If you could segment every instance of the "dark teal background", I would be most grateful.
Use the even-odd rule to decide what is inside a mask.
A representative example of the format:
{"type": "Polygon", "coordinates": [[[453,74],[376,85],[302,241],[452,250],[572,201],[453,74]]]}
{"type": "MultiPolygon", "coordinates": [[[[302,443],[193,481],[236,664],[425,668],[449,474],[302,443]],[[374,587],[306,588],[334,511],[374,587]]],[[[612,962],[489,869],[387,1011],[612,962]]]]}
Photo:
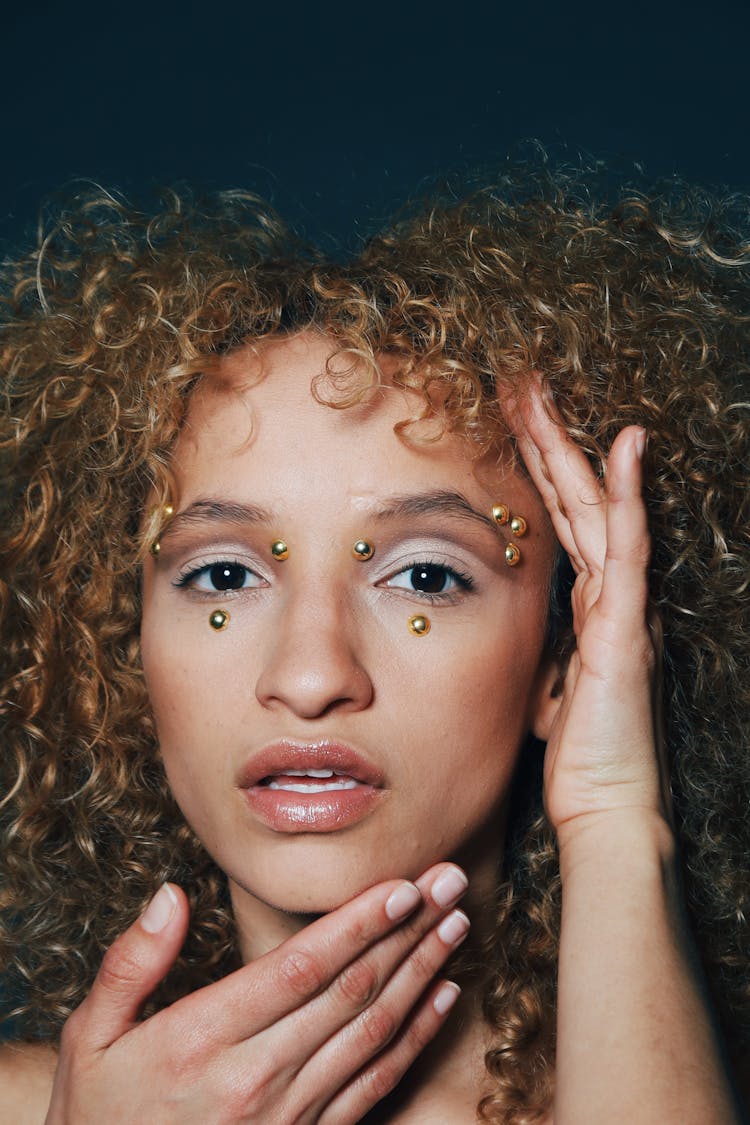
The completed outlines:
{"type": "Polygon", "coordinates": [[[0,238],[14,240],[34,222],[40,198],[72,177],[90,177],[138,196],[152,184],[194,179],[206,186],[250,186],[266,195],[309,236],[356,240],[429,176],[476,163],[493,164],[521,139],[534,137],[574,160],[580,150],[643,165],[649,176],[673,175],[744,189],[750,187],[750,153],[747,145],[749,2],[677,3],[482,3],[333,3],[287,4],[239,2],[95,4],[40,1],[5,15],[0,42],[0,137],[3,155],[0,182],[0,238]]]}

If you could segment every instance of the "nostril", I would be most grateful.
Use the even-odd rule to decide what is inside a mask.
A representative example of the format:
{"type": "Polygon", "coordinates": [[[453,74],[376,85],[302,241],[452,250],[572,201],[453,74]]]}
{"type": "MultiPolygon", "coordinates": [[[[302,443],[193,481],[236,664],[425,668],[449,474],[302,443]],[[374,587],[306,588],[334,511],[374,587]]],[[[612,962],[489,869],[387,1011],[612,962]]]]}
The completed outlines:
{"type": "Polygon", "coordinates": [[[309,719],[325,716],[336,710],[359,710],[369,705],[373,698],[373,686],[370,676],[353,651],[351,645],[342,639],[347,634],[341,630],[315,634],[308,629],[294,628],[287,619],[287,627],[283,636],[278,637],[257,681],[256,696],[263,706],[271,709],[284,707],[300,717],[309,719]]]}

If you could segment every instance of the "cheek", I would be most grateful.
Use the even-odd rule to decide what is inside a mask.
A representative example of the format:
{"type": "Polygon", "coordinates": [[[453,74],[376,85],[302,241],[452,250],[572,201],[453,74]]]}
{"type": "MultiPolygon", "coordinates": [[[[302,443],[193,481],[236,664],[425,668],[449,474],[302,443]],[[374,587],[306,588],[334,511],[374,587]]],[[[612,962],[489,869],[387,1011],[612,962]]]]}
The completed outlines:
{"type": "Polygon", "coordinates": [[[494,621],[478,625],[467,638],[465,631],[451,633],[436,621],[429,636],[415,641],[410,669],[392,669],[390,690],[385,693],[400,701],[399,712],[411,716],[405,735],[404,754],[417,770],[417,760],[423,772],[427,763],[431,789],[443,784],[455,785],[461,792],[476,794],[489,785],[496,794],[505,787],[528,729],[529,703],[540,657],[539,633],[532,627],[527,637],[513,641],[507,628],[494,621]]]}
{"type": "Polygon", "coordinates": [[[205,746],[221,741],[221,732],[227,721],[228,669],[212,651],[218,638],[207,623],[202,629],[198,623],[188,628],[160,627],[159,622],[144,621],[141,640],[143,667],[163,759],[170,776],[176,765],[189,764],[205,746]]]}

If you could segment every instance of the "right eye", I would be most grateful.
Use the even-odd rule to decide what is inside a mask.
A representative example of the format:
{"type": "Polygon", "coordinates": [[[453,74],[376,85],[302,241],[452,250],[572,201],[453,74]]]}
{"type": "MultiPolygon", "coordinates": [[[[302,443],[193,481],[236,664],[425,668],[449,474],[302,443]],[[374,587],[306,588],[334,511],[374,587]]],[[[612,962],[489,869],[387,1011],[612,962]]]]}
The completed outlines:
{"type": "Polygon", "coordinates": [[[181,587],[189,587],[206,592],[215,593],[260,587],[264,582],[258,575],[243,564],[229,561],[220,561],[190,570],[180,576],[176,584],[181,587]]]}

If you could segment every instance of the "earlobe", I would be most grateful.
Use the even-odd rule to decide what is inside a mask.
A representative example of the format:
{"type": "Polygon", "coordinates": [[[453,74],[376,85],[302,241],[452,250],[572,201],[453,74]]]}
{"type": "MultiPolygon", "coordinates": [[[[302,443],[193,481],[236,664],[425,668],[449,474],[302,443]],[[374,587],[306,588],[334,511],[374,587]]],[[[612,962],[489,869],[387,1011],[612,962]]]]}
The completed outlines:
{"type": "Polygon", "coordinates": [[[562,691],[565,672],[558,657],[544,657],[540,663],[529,699],[528,728],[537,739],[545,742],[549,740],[550,733],[562,702],[562,691]]]}

